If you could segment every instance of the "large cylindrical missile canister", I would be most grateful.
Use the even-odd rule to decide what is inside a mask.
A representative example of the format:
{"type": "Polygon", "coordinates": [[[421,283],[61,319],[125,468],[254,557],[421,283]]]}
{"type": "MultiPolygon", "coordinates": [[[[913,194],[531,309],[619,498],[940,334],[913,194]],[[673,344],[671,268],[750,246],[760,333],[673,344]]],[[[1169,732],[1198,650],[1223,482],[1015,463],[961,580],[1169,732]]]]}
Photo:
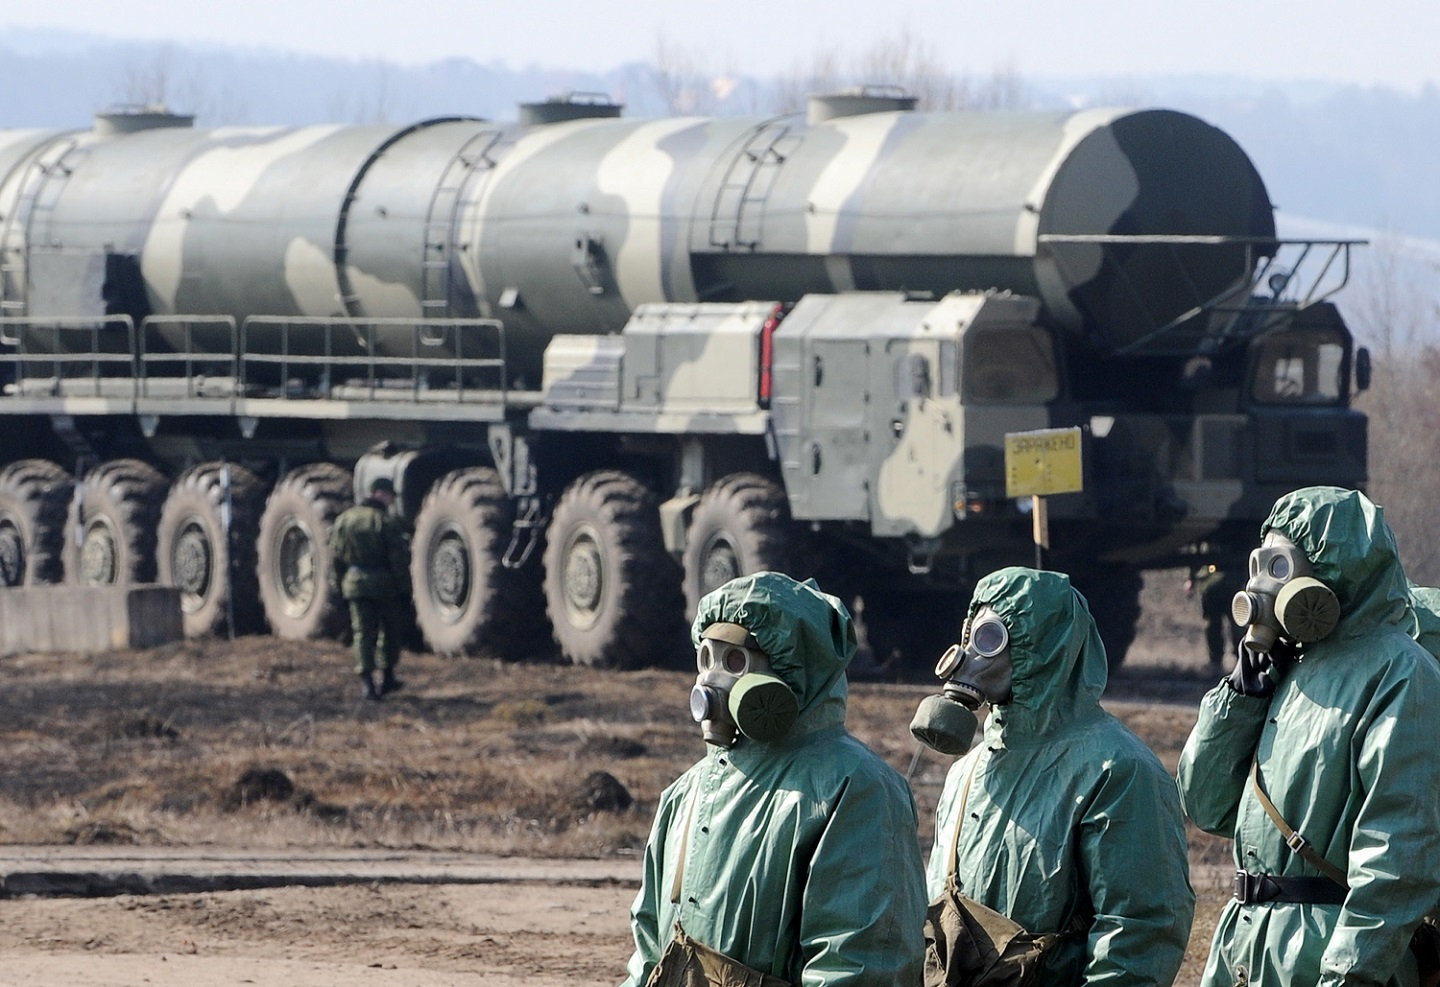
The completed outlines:
{"type": "Polygon", "coordinates": [[[928,291],[1003,289],[1040,297],[1051,320],[1104,346],[1120,348],[1247,277],[1253,260],[1247,247],[1182,246],[1171,243],[1102,244],[1049,237],[1274,237],[1269,195],[1248,157],[1226,134],[1194,117],[1170,110],[1092,110],[1075,112],[936,113],[884,112],[828,117],[813,125],[800,116],[763,120],[668,119],[639,124],[618,122],[529,134],[517,140],[466,217],[467,272],[478,297],[511,306],[509,315],[572,332],[587,324],[611,324],[633,305],[653,300],[794,300],[807,293],[856,289],[928,291]]]}
{"type": "MultiPolygon", "coordinates": [[[[378,127],[224,128],[202,131],[167,126],[118,130],[106,125],[52,144],[50,168],[14,167],[0,174],[0,197],[10,191],[19,204],[15,221],[27,249],[31,291],[24,313],[35,318],[97,314],[130,292],[113,281],[132,273],[143,304],[129,314],[231,316],[240,324],[249,316],[420,318],[424,313],[426,229],[438,222],[448,227],[450,216],[435,219],[432,207],[446,167],[481,125],[473,120],[443,120],[406,128],[378,127]],[[103,295],[71,296],[46,289],[44,272],[53,254],[104,267],[106,258],[131,257],[133,264],[111,265],[103,295]]],[[[301,326],[284,343],[293,354],[361,355],[373,347],[381,354],[406,355],[412,351],[413,331],[396,328],[322,334],[301,326]]],[[[230,333],[214,324],[199,324],[190,345],[222,352],[231,345],[230,333]]],[[[183,344],[178,326],[160,332],[177,348],[183,344]]],[[[253,339],[259,349],[275,350],[277,340],[253,339]]]]}
{"type": "MultiPolygon", "coordinates": [[[[68,134],[0,131],[0,244],[16,282],[5,285],[6,311],[33,316],[89,315],[130,305],[129,314],[316,317],[362,319],[484,316],[503,321],[513,382],[537,382],[541,351],[554,333],[615,332],[637,304],[656,301],[795,300],[807,293],[859,289],[929,292],[998,288],[1038,296],[1052,322],[1107,346],[1121,347],[1249,274],[1243,249],[1190,255],[1173,244],[1106,245],[1053,238],[1116,235],[1274,237],[1269,195],[1247,156],[1227,135],[1192,116],[1165,110],[996,113],[835,112],[761,119],[618,119],[603,106],[591,113],[527,116],[525,126],[449,117],[405,126],[191,129],[168,117],[68,134]],[[69,276],[100,265],[101,278],[69,276]]],[[[414,330],[395,326],[307,338],[302,325],[284,343],[292,352],[411,354],[414,330]]],[[[220,329],[201,329],[197,339],[221,349],[220,329]]]]}

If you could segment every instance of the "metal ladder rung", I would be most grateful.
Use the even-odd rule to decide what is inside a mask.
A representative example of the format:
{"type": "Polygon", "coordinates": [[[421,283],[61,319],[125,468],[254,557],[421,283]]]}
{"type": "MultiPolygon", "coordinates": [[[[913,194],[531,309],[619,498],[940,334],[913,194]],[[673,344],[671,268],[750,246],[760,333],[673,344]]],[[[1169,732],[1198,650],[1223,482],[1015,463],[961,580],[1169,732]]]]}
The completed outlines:
{"type": "Polygon", "coordinates": [[[513,145],[499,130],[483,130],[469,138],[455,153],[443,171],[438,184],[432,192],[425,225],[422,291],[422,311],[448,311],[451,303],[451,266],[447,255],[452,245],[452,233],[465,188],[473,174],[483,168],[494,168],[496,160],[492,155],[499,147],[513,145]],[[431,260],[430,254],[440,255],[431,260]]]}
{"type": "Polygon", "coordinates": [[[41,197],[53,175],[58,174],[62,180],[71,174],[71,170],[63,167],[63,161],[79,144],[78,139],[72,137],[53,142],[32,159],[21,179],[20,189],[0,231],[0,254],[9,254],[14,260],[0,266],[0,275],[18,275],[22,282],[19,288],[22,298],[15,300],[5,298],[6,291],[5,278],[0,277],[0,311],[24,311],[28,303],[23,282],[28,275],[28,251],[31,231],[37,212],[53,213],[56,203],[54,195],[48,202],[42,202],[41,197]]]}

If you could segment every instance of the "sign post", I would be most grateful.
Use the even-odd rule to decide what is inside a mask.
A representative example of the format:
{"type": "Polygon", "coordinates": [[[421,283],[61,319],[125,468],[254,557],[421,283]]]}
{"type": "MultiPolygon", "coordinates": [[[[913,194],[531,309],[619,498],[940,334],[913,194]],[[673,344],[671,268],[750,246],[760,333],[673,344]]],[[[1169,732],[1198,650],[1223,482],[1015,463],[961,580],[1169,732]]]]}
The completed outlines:
{"type": "Polygon", "coordinates": [[[1032,528],[1037,569],[1044,569],[1044,553],[1050,546],[1045,495],[1083,491],[1083,473],[1081,428],[1049,429],[1005,434],[1006,496],[1012,498],[1031,497],[1032,528]]]}

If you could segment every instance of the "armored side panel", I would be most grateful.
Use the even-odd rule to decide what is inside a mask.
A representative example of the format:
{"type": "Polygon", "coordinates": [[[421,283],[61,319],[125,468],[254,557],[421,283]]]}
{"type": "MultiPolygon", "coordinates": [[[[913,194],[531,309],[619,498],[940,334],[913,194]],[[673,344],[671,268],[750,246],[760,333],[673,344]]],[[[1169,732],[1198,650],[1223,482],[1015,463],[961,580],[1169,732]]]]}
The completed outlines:
{"type": "Polygon", "coordinates": [[[545,353],[541,406],[529,415],[532,427],[567,431],[622,431],[684,435],[703,433],[734,435],[763,435],[767,420],[760,395],[762,330],[776,308],[773,302],[641,305],[619,335],[555,337],[545,353]]]}
{"type": "MultiPolygon", "coordinates": [[[[950,530],[963,506],[979,446],[1002,449],[1004,433],[1046,426],[1048,402],[1056,396],[1055,366],[1050,353],[1046,387],[1009,390],[977,379],[966,367],[978,343],[1019,362],[1029,359],[1035,332],[1036,305],[1033,299],[981,294],[953,294],[937,302],[918,302],[890,292],[808,296],[797,304],[775,335],[773,416],[783,475],[793,517],[802,520],[865,520],[875,536],[935,538],[950,530]]],[[[1016,375],[1037,374],[1019,366],[1016,375]]]]}
{"type": "Polygon", "coordinates": [[[760,379],[760,328],[774,309],[773,303],[760,302],[729,305],[661,305],[640,307],[625,328],[624,408],[636,410],[654,409],[680,415],[719,414],[754,414],[758,408],[757,386],[760,379]]]}
{"type": "Polygon", "coordinates": [[[620,335],[591,336],[573,335],[557,335],[546,350],[541,390],[545,409],[553,413],[615,412],[619,409],[624,342],[620,335]]]}

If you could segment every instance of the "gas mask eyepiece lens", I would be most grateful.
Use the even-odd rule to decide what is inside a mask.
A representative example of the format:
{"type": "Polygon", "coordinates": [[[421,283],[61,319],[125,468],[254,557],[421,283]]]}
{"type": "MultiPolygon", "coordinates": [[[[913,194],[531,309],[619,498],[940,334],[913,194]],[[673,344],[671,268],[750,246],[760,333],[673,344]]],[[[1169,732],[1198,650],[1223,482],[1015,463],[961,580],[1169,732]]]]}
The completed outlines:
{"type": "Polygon", "coordinates": [[[993,658],[1003,652],[1009,643],[1009,635],[1007,626],[999,619],[984,619],[975,624],[971,630],[970,639],[970,650],[980,657],[993,658]]]}
{"type": "Polygon", "coordinates": [[[717,670],[736,676],[744,674],[749,671],[754,659],[751,655],[759,655],[758,649],[731,644],[723,641],[704,639],[697,650],[697,668],[702,672],[717,670]]]}
{"type": "Polygon", "coordinates": [[[748,669],[750,662],[749,654],[744,650],[736,647],[727,647],[723,655],[723,666],[727,672],[736,675],[744,674],[748,669]]]}
{"type": "Polygon", "coordinates": [[[1270,575],[1275,578],[1281,580],[1285,580],[1289,579],[1292,573],[1292,568],[1289,559],[1284,556],[1278,555],[1270,560],[1269,567],[1270,575]]]}

